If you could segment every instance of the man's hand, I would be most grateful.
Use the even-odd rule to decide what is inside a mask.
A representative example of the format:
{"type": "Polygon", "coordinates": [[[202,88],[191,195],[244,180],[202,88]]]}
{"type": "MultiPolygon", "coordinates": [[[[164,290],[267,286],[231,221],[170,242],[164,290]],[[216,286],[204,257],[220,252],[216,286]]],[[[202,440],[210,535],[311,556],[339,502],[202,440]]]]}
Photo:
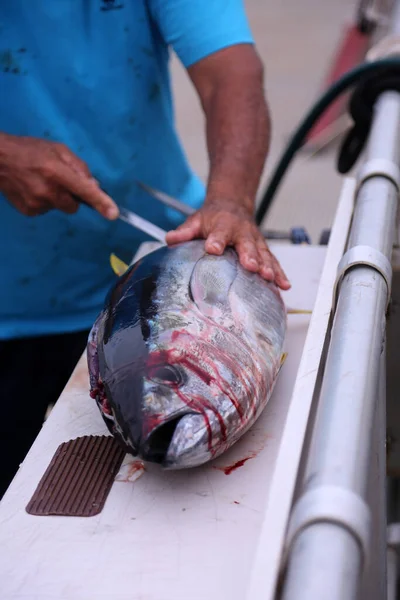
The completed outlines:
{"type": "Polygon", "coordinates": [[[109,196],[102,191],[96,181],[91,175],[87,165],[62,144],[36,138],[15,136],[0,133],[0,190],[10,202],[24,215],[31,216],[43,214],[52,209],[58,209],[69,214],[73,214],[78,210],[79,204],[75,197],[90,205],[105,217],[111,219],[117,218],[119,213],[118,208],[109,196]]]}
{"type": "Polygon", "coordinates": [[[168,232],[166,240],[168,244],[180,243],[197,238],[206,238],[205,248],[208,253],[212,254],[221,255],[227,246],[235,247],[241,264],[246,269],[253,272],[257,272],[268,281],[274,281],[278,287],[287,291],[291,286],[277,259],[271,253],[262,235],[249,212],[241,207],[237,208],[233,202],[209,202],[187,220],[175,230],[168,232]]]}

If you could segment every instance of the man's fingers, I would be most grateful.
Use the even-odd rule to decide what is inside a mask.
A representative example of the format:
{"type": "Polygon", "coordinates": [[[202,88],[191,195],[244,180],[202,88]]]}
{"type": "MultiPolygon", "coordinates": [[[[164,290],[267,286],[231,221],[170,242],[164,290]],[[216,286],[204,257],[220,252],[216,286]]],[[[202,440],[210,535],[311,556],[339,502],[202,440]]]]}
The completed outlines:
{"type": "Polygon", "coordinates": [[[86,177],[75,172],[67,165],[60,162],[57,164],[54,176],[58,183],[74,195],[80,198],[95,209],[106,218],[111,219],[116,219],[119,215],[119,211],[117,206],[109,196],[101,190],[96,181],[90,177],[86,177]]]}
{"type": "Polygon", "coordinates": [[[286,291],[290,289],[291,287],[290,281],[288,279],[285,273],[277,260],[274,257],[275,265],[275,270],[276,278],[275,276],[276,283],[281,289],[286,291]]]}
{"type": "Polygon", "coordinates": [[[276,257],[271,253],[270,253],[273,263],[273,267],[275,275],[275,279],[276,283],[281,289],[286,290],[290,289],[291,285],[289,280],[287,276],[276,257]]]}
{"type": "Polygon", "coordinates": [[[278,261],[269,249],[266,243],[263,239],[260,239],[257,244],[261,262],[260,273],[262,277],[269,281],[275,281],[277,286],[284,290],[290,289],[291,285],[278,261]]]}
{"type": "Polygon", "coordinates": [[[208,236],[205,243],[205,249],[207,253],[221,255],[230,241],[231,243],[232,236],[230,228],[221,226],[219,227],[215,227],[212,231],[208,236]]]}
{"type": "Polygon", "coordinates": [[[260,273],[262,277],[269,281],[274,281],[276,275],[275,270],[275,266],[272,254],[263,240],[262,240],[257,243],[257,245],[260,258],[260,273]]]}
{"type": "Polygon", "coordinates": [[[73,214],[77,212],[79,205],[77,201],[73,199],[71,195],[67,192],[60,190],[57,195],[56,204],[58,209],[68,214],[73,214]]]}
{"type": "Polygon", "coordinates": [[[74,171],[78,174],[87,177],[91,177],[90,171],[86,163],[77,156],[70,151],[68,147],[61,144],[57,144],[57,151],[62,160],[74,171]]]}
{"type": "Polygon", "coordinates": [[[244,268],[250,271],[255,272],[259,272],[260,264],[259,255],[255,239],[252,236],[248,235],[246,236],[242,236],[237,239],[235,246],[236,246],[236,250],[239,256],[240,262],[244,268]]]}
{"type": "Polygon", "coordinates": [[[201,233],[201,219],[199,215],[193,215],[187,219],[184,223],[179,226],[174,230],[169,231],[166,236],[166,244],[174,244],[189,241],[198,237],[201,233]]]}

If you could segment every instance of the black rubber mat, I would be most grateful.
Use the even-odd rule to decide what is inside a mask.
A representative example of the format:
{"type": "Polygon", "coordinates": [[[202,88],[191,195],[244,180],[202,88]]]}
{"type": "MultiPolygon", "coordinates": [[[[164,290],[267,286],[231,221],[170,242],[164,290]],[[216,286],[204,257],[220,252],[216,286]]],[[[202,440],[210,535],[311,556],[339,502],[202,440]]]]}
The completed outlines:
{"type": "Polygon", "coordinates": [[[27,512],[32,515],[43,516],[64,516],[87,517],[97,515],[102,511],[116,475],[120,469],[125,453],[112,436],[84,436],[64,443],[59,446],[50,464],[39,483],[37,488],[26,508],[27,512]]]}

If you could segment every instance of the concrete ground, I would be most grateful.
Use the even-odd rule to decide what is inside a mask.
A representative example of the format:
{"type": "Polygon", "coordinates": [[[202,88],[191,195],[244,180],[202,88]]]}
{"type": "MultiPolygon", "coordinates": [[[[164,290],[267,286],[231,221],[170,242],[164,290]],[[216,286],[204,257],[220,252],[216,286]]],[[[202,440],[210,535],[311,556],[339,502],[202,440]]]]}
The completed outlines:
{"type": "MultiPolygon", "coordinates": [[[[317,97],[334,52],[346,26],[352,18],[355,11],[356,0],[244,0],[259,53],[264,61],[266,72],[266,92],[270,107],[273,127],[271,149],[260,187],[259,193],[263,191],[270,174],[293,131],[317,97]]],[[[315,156],[299,153],[280,188],[264,226],[277,229],[287,229],[293,226],[305,226],[313,240],[317,244],[321,230],[331,226],[343,179],[335,170],[338,145],[334,144],[322,153],[315,156]]],[[[175,58],[172,67],[178,129],[191,164],[203,180],[207,179],[208,165],[204,132],[204,119],[196,94],[186,73],[175,58]]]]}

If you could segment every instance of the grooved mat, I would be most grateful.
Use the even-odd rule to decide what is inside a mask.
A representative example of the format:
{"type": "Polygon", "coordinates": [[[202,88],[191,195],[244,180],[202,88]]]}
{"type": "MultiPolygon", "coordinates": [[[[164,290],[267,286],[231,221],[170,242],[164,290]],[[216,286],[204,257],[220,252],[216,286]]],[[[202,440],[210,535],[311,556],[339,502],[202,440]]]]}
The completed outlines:
{"type": "Polygon", "coordinates": [[[83,436],[61,444],[55,453],[51,462],[39,483],[26,509],[29,514],[40,516],[66,516],[87,517],[99,514],[103,508],[112,484],[124,458],[125,453],[112,436],[83,436]]]}

